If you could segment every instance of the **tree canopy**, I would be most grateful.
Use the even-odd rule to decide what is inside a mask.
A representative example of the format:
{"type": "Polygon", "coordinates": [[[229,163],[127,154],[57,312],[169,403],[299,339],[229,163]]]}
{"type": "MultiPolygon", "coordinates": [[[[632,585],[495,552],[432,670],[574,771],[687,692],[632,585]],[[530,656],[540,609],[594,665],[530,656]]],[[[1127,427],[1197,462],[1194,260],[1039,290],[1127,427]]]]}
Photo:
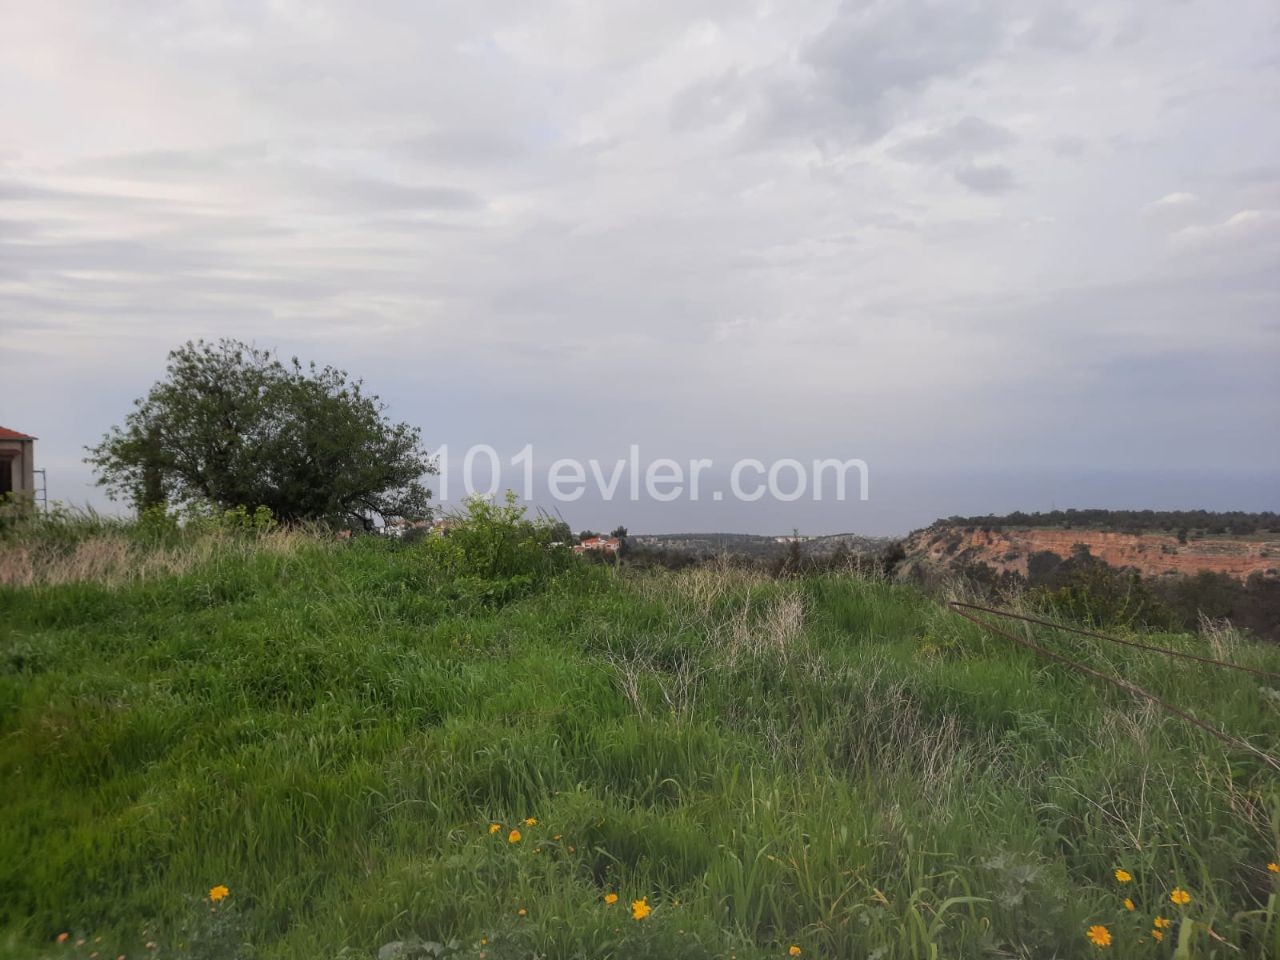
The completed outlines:
{"type": "Polygon", "coordinates": [[[141,509],[152,505],[208,502],[229,508],[266,506],[280,519],[370,523],[373,517],[427,517],[430,493],[420,481],[436,467],[421,446],[419,429],[389,421],[379,397],[364,393],[362,382],[333,367],[278,360],[272,353],[226,338],[215,343],[189,342],[168,354],[167,375],[138,400],[122,426],[112,428],[86,457],[113,498],[130,500],[141,509]]]}

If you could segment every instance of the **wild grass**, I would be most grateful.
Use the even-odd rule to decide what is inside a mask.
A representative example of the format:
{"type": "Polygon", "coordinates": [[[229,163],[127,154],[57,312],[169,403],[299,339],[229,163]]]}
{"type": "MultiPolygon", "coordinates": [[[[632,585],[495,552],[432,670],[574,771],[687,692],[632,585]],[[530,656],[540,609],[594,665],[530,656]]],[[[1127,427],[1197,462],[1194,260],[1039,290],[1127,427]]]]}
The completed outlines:
{"type": "MultiPolygon", "coordinates": [[[[1115,957],[1171,957],[1183,936],[1188,957],[1265,957],[1280,947],[1277,901],[1280,785],[1266,766],[1145,705],[982,632],[911,587],[836,573],[778,580],[722,566],[646,575],[574,566],[508,603],[461,598],[428,549],[368,538],[339,545],[308,534],[211,535],[149,545],[110,528],[57,545],[8,541],[0,552],[0,949],[15,955],[254,955],[262,957],[372,956],[389,941],[457,941],[445,954],[475,957],[785,957],[794,945],[807,957],[1085,957],[1099,954],[1084,931],[1105,924],[1115,957]],[[211,915],[234,924],[234,936],[192,934],[215,883],[232,891],[211,915]],[[1162,944],[1151,937],[1155,916],[1173,920],[1162,944]],[[629,903],[644,897],[654,913],[633,921],[629,903]],[[1185,907],[1169,901],[1175,887],[1191,894],[1185,907]]],[[[1274,750],[1280,730],[1280,694],[1256,680],[1063,635],[1047,641],[1274,750]]],[[[1159,637],[1185,649],[1221,651],[1246,664],[1280,671],[1280,651],[1234,634],[1159,637]]]]}

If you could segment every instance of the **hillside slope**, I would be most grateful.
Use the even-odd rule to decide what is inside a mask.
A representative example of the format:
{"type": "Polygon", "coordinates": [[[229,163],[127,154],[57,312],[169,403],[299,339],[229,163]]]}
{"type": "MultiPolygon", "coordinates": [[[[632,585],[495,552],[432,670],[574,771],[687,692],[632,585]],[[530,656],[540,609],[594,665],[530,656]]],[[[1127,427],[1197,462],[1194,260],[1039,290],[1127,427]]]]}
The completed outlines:
{"type": "MultiPolygon", "coordinates": [[[[1151,937],[1155,917],[1196,923],[1186,936],[1202,956],[1263,956],[1280,942],[1275,896],[1278,781],[1252,754],[1225,756],[1218,742],[1084,676],[1063,671],[954,617],[912,587],[828,575],[786,580],[712,566],[640,577],[575,565],[533,592],[506,604],[420,546],[363,538],[341,545],[299,538],[259,548],[217,545],[159,564],[93,568],[62,583],[0,589],[0,918],[11,954],[68,957],[167,954],[269,957],[369,957],[389,941],[457,939],[448,956],[662,958],[876,957],[1096,956],[1085,930],[1105,925],[1122,957],[1169,956],[1151,937]],[[217,884],[231,892],[215,905],[205,895],[217,884]]],[[[1280,741],[1280,693],[1253,678],[1175,665],[1156,655],[1072,643],[1075,657],[1125,676],[1261,745],[1280,741]]],[[[1280,671],[1280,649],[1224,638],[1230,657],[1280,671]]],[[[1201,649],[1184,635],[1161,641],[1201,649]]]]}
{"type": "Polygon", "coordinates": [[[1182,542],[1175,534],[1145,533],[1140,534],[1092,529],[1066,529],[1019,526],[992,528],[940,523],[914,533],[903,543],[909,562],[923,566],[953,566],[966,563],[984,563],[999,573],[1012,572],[1027,578],[1031,559],[1036,553],[1050,553],[1066,560],[1082,544],[1093,556],[1114,567],[1135,569],[1144,577],[1190,575],[1202,572],[1220,573],[1244,582],[1254,573],[1269,578],[1280,578],[1280,536],[1241,537],[1219,536],[1191,537],[1182,542]]]}

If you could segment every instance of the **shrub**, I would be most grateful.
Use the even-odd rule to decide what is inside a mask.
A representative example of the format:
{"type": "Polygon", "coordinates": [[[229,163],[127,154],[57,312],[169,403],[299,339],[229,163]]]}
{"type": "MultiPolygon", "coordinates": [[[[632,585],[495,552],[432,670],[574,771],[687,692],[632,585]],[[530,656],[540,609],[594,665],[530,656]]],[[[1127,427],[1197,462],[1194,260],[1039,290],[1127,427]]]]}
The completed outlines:
{"type": "Polygon", "coordinates": [[[421,546],[435,565],[452,580],[453,592],[456,597],[490,606],[499,606],[539,589],[556,576],[579,566],[569,548],[556,540],[560,525],[545,514],[530,518],[513,491],[508,491],[502,503],[478,495],[465,501],[465,514],[451,518],[456,522],[443,536],[427,538],[421,546]]]}

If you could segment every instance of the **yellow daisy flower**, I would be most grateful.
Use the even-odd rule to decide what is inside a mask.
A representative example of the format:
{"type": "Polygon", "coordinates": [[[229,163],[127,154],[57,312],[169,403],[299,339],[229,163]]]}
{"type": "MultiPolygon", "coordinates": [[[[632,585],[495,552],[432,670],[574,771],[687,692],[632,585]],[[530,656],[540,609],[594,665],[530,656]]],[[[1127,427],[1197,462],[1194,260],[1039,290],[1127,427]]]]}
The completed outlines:
{"type": "Polygon", "coordinates": [[[1267,863],[1267,870],[1273,873],[1280,873],[1280,863],[1272,862],[1267,863]]]}
{"type": "Polygon", "coordinates": [[[1123,900],[1123,904],[1126,910],[1131,911],[1135,911],[1135,905],[1131,898],[1126,898],[1123,900]]]}
{"type": "Polygon", "coordinates": [[[606,905],[613,905],[618,901],[619,897],[617,893],[610,892],[604,895],[603,900],[606,905]]]}
{"type": "Polygon", "coordinates": [[[1172,923],[1172,921],[1166,918],[1159,916],[1154,918],[1153,924],[1155,928],[1160,929],[1169,927],[1172,923]]]}
{"type": "Polygon", "coordinates": [[[1122,883],[1128,883],[1132,881],[1132,875],[1128,872],[1122,869],[1116,869],[1114,872],[1114,876],[1117,882],[1122,883]]]}
{"type": "Polygon", "coordinates": [[[508,836],[508,842],[513,844],[521,841],[522,836],[519,830],[513,829],[508,836]]]}
{"type": "Polygon", "coordinates": [[[1159,929],[1154,929],[1151,931],[1151,935],[1156,942],[1162,942],[1164,935],[1163,931],[1159,929]]]}
{"type": "Polygon", "coordinates": [[[488,831],[490,835],[498,833],[501,829],[501,824],[495,822],[490,824],[488,831]]]}
{"type": "Polygon", "coordinates": [[[652,907],[648,904],[647,897],[633,901],[631,906],[633,919],[639,921],[644,919],[649,916],[652,911],[652,907]]]}
{"type": "Polygon", "coordinates": [[[1088,930],[1086,934],[1091,943],[1100,948],[1107,947],[1111,944],[1112,940],[1111,934],[1107,927],[1100,925],[1093,925],[1088,930]]]}
{"type": "Polygon", "coordinates": [[[538,822],[536,818],[531,817],[524,819],[524,824],[527,826],[535,826],[538,822]]]}
{"type": "Polygon", "coordinates": [[[792,957],[796,957],[801,956],[802,952],[801,948],[797,945],[791,945],[788,950],[788,955],[792,957]]]}
{"type": "Polygon", "coordinates": [[[211,888],[208,895],[210,900],[215,903],[220,901],[228,896],[230,892],[227,886],[219,884],[211,888]]]}
{"type": "Polygon", "coordinates": [[[1181,888],[1175,888],[1170,895],[1170,901],[1179,906],[1184,906],[1190,903],[1192,898],[1188,892],[1181,888]]]}

